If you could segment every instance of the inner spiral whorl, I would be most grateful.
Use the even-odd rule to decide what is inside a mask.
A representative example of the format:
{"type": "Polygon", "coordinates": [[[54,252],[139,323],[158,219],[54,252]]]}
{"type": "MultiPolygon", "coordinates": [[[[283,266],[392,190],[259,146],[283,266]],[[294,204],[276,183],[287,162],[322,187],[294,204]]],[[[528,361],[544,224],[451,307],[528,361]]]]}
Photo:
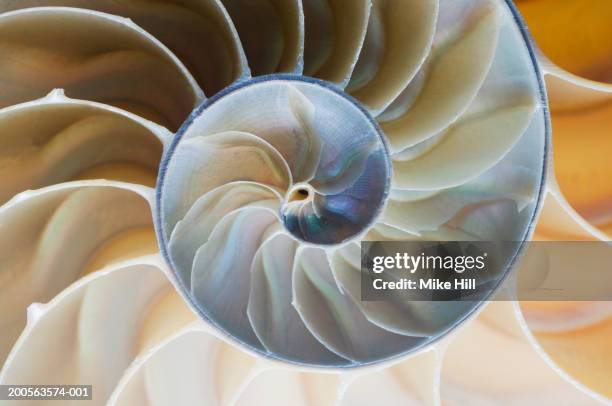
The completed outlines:
{"type": "MultiPolygon", "coordinates": [[[[339,244],[358,236],[373,223],[384,204],[389,189],[390,163],[382,136],[372,118],[354,100],[322,83],[298,80],[294,81],[279,81],[271,86],[291,86],[288,103],[294,107],[292,111],[300,122],[303,133],[297,131],[293,134],[298,137],[307,134],[309,145],[303,152],[305,156],[298,157],[297,161],[314,163],[310,173],[297,169],[291,170],[295,184],[287,191],[281,210],[281,218],[286,229],[298,240],[319,245],[339,244]]],[[[290,166],[291,157],[285,156],[290,166]]]]}
{"type": "MultiPolygon", "coordinates": [[[[355,159],[355,167],[347,170],[353,172],[336,177],[330,177],[326,183],[321,185],[319,190],[312,186],[308,189],[302,187],[290,191],[281,209],[282,220],[286,228],[292,235],[300,240],[315,244],[326,245],[342,243],[359,235],[374,221],[384,201],[386,194],[386,172],[383,164],[386,157],[382,154],[365,153],[355,159]],[[334,185],[339,187],[334,190],[334,185]],[[345,179],[340,178],[345,175],[345,179]]],[[[312,182],[316,185],[316,175],[312,182]]],[[[340,155],[347,152],[339,151],[340,155]]]]}
{"type": "MultiPolygon", "coordinates": [[[[252,181],[275,188],[280,196],[279,217],[286,230],[297,240],[318,245],[329,245],[343,243],[363,233],[376,219],[385,203],[390,185],[391,165],[384,139],[376,122],[359,103],[329,83],[302,76],[275,75],[240,83],[222,94],[199,111],[181,143],[185,148],[198,137],[204,142],[230,140],[220,151],[227,158],[241,150],[259,151],[252,154],[260,164],[238,158],[221,174],[226,181],[252,181]],[[279,159],[287,165],[278,165],[279,159]]],[[[211,168],[220,168],[216,163],[211,168]]]]}

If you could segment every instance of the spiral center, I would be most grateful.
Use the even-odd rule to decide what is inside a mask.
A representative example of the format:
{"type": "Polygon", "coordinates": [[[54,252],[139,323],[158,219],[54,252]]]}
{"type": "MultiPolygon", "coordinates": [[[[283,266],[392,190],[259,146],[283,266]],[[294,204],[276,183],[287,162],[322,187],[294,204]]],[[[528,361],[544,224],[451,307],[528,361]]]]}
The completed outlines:
{"type": "Polygon", "coordinates": [[[292,188],[288,194],[287,201],[290,202],[300,202],[309,200],[313,194],[312,188],[308,185],[299,185],[292,188]]]}
{"type": "Polygon", "coordinates": [[[326,83],[305,78],[291,80],[273,81],[266,83],[278,95],[286,94],[284,104],[289,106],[298,126],[292,129],[292,138],[300,147],[300,152],[287,159],[292,172],[294,184],[288,190],[281,210],[282,220],[287,230],[298,240],[319,245],[340,244],[360,235],[372,225],[384,204],[388,192],[390,175],[390,159],[378,126],[366,110],[355,100],[326,83]]]}

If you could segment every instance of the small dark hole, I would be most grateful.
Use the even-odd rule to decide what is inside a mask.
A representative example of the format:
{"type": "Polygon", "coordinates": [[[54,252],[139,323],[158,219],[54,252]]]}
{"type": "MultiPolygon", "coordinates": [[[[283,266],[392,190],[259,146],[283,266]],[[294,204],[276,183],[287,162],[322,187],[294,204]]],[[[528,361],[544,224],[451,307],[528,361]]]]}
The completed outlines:
{"type": "Polygon", "coordinates": [[[291,201],[304,201],[309,199],[310,197],[310,190],[306,187],[301,187],[293,190],[289,196],[288,200],[291,201]]]}

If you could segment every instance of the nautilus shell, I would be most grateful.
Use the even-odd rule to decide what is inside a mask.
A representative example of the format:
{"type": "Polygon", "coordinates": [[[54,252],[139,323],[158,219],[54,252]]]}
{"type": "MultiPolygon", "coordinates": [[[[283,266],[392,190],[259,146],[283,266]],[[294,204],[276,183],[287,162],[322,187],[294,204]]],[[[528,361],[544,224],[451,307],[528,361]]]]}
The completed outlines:
{"type": "MultiPolygon", "coordinates": [[[[542,304],[486,301],[508,274],[528,239],[586,239],[610,240],[609,162],[601,146],[609,129],[585,107],[607,105],[611,93],[604,49],[593,51],[592,59],[574,67],[553,64],[532,45],[513,3],[495,0],[0,0],[0,339],[0,384],[93,384],[93,404],[319,405],[402,404],[487,404],[503,395],[510,405],[524,402],[586,404],[611,398],[605,326],[586,334],[580,327],[609,323],[610,307],[602,303],[542,304]],[[512,241],[483,295],[464,302],[362,301],[360,293],[360,243],[364,241],[512,241]],[[550,126],[543,79],[536,57],[544,66],[552,103],[553,127],[564,140],[555,145],[557,175],[547,180],[550,126]],[[585,123],[593,124],[587,140],[577,143],[570,134],[585,123]],[[574,176],[593,178],[600,187],[573,189],[574,176]],[[591,158],[563,158],[580,146],[591,158]],[[591,373],[580,362],[599,360],[591,373]]],[[[610,123],[609,108],[600,115],[610,123]]]]}

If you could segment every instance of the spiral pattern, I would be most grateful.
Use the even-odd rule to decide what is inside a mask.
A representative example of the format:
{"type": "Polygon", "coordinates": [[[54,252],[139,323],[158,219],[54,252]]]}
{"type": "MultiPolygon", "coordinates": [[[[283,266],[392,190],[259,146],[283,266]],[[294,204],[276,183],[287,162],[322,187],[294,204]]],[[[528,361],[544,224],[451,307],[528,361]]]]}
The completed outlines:
{"type": "MultiPolygon", "coordinates": [[[[257,36],[266,34],[246,29],[244,20],[248,7],[237,7],[237,1],[227,5],[253,73],[269,74],[242,80],[206,101],[183,125],[165,157],[158,186],[158,228],[163,249],[186,294],[200,315],[249,348],[275,358],[311,365],[328,366],[362,365],[394,357],[432,341],[474,310],[478,303],[361,302],[360,297],[360,240],[524,240],[535,212],[542,183],[545,118],[538,106],[539,85],[528,50],[507,9],[489,1],[471,1],[459,7],[449,2],[380,1],[363,10],[354,3],[350,12],[332,7],[314,10],[314,4],[286,2],[279,12],[284,33],[277,54],[255,51],[257,36]],[[352,17],[352,52],[336,43],[337,21],[352,17]],[[324,26],[327,37],[316,36],[307,27],[324,26]]],[[[507,266],[517,252],[508,252],[503,262],[507,266]]]]}
{"type": "MultiPolygon", "coordinates": [[[[454,240],[528,237],[540,191],[546,120],[529,50],[510,10],[503,1],[189,0],[156,1],[0,0],[0,319],[0,384],[95,383],[94,404],[288,404],[300,399],[306,404],[422,404],[492,402],[502,394],[506,400],[600,404],[609,395],[608,340],[609,308],[603,303],[532,307],[525,303],[494,303],[443,341],[424,347],[473,310],[382,306],[358,300],[359,240],[454,240]],[[299,86],[315,82],[361,111],[356,120],[376,127],[337,144],[339,160],[325,170],[353,175],[315,183],[312,169],[321,163],[273,141],[268,113],[281,113],[283,126],[303,135],[325,109],[299,86]],[[380,200],[358,189],[359,207],[343,200],[321,201],[323,207],[342,208],[337,213],[365,215],[330,241],[313,240],[312,227],[293,228],[290,214],[312,205],[318,193],[345,196],[356,177],[388,185],[380,200]],[[251,180],[251,161],[227,159],[225,171],[241,170],[243,175],[191,196],[180,215],[159,211],[153,188],[164,152],[165,187],[157,192],[164,201],[170,188],[186,198],[172,174],[189,189],[224,172],[217,167],[196,178],[191,168],[221,159],[229,147],[269,157],[261,182],[251,180]],[[284,100],[255,94],[244,110],[221,111],[214,127],[201,131],[211,106],[241,89],[282,81],[295,89],[293,111],[284,100]],[[321,366],[353,366],[382,361],[420,348],[412,355],[354,373],[306,371],[261,359],[260,355],[301,364],[321,366]],[[357,144],[372,138],[383,162],[390,162],[388,176],[380,177],[366,165],[351,166],[357,144]],[[239,292],[227,295],[209,285],[211,262],[220,279],[240,281],[239,292]],[[186,308],[175,287],[217,328],[211,329],[186,308]],[[172,271],[159,254],[152,218],[156,215],[163,243],[172,271]],[[181,163],[176,154],[189,151],[189,142],[208,146],[181,163]],[[232,297],[221,316],[211,296],[232,297]],[[247,106],[254,111],[253,123],[237,129],[247,106]],[[198,260],[200,290],[190,288],[197,252],[198,260]],[[218,264],[230,259],[239,265],[226,274],[218,264]]],[[[581,46],[581,56],[560,60],[543,39],[540,45],[560,67],[545,65],[552,102],[559,187],[551,182],[536,237],[609,240],[605,139],[609,93],[605,52],[581,46]],[[576,173],[590,181],[598,178],[597,187],[576,189],[576,173]],[[578,148],[588,157],[579,164],[570,158],[578,148]]],[[[523,7],[529,20],[531,4],[553,21],[572,7],[545,0],[529,1],[523,7]]],[[[330,143],[347,129],[315,131],[311,150],[330,155],[330,143]]],[[[605,32],[606,3],[598,2],[597,24],[581,24],[605,32]]],[[[346,111],[329,118],[329,126],[351,122],[346,111]]],[[[532,28],[539,41],[551,27],[540,30],[535,19],[532,28]]],[[[554,24],[557,31],[572,25],[554,24]]],[[[284,140],[300,140],[293,133],[284,140]]]]}

